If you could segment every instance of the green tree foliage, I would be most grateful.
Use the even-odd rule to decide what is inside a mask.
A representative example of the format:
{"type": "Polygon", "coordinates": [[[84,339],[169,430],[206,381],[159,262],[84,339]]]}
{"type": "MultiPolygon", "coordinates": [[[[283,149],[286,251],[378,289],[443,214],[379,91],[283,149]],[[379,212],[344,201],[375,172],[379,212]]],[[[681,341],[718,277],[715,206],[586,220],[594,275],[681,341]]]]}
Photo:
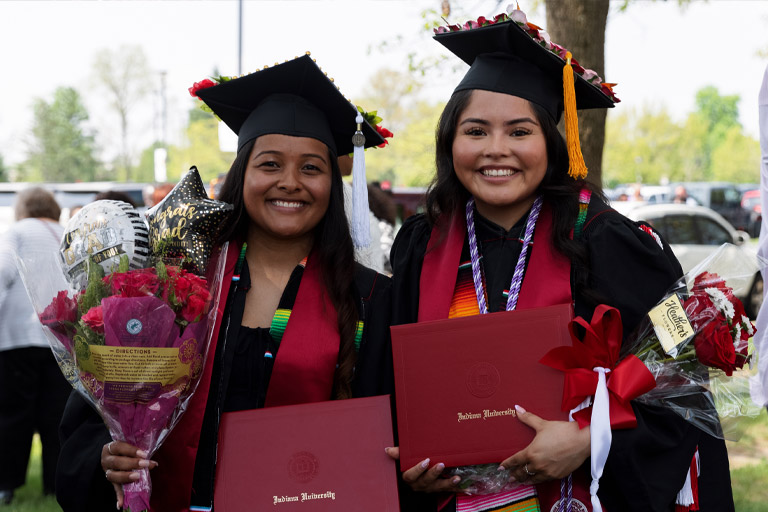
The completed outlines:
{"type": "Polygon", "coordinates": [[[664,181],[710,181],[755,182],[759,180],[760,147],[757,141],[744,134],[738,119],[738,96],[721,96],[714,87],[706,87],[697,92],[696,99],[696,108],[683,123],[675,123],[664,108],[644,108],[641,112],[627,111],[609,118],[604,159],[605,184],[610,186],[620,183],[640,182],[649,184],[664,181]]]}
{"type": "Polygon", "coordinates": [[[10,173],[9,169],[5,166],[4,161],[2,155],[0,155],[0,182],[5,182],[9,181],[9,173],[10,173]]]}
{"type": "Polygon", "coordinates": [[[703,160],[703,179],[712,179],[714,170],[712,164],[712,154],[722,142],[727,133],[737,126],[740,132],[740,125],[738,119],[738,105],[739,99],[738,95],[726,96],[721,96],[715,87],[709,86],[699,90],[696,94],[696,110],[694,114],[697,123],[701,124],[705,131],[704,143],[702,156],[703,160]]]}
{"type": "Polygon", "coordinates": [[[88,119],[87,111],[78,92],[72,87],[60,87],[55,91],[53,100],[50,104],[43,99],[36,99],[33,105],[34,115],[31,140],[26,161],[21,167],[22,178],[34,181],[90,181],[99,178],[100,166],[94,155],[95,147],[94,136],[85,129],[84,124],[88,119]]]}
{"type": "Polygon", "coordinates": [[[713,179],[720,181],[727,181],[749,183],[756,183],[760,181],[760,162],[761,154],[759,142],[743,134],[740,126],[732,126],[725,133],[719,143],[713,150],[711,154],[711,167],[713,179]]]}
{"type": "Polygon", "coordinates": [[[368,149],[366,153],[366,172],[368,181],[378,181],[389,180],[396,186],[427,186],[434,175],[435,169],[435,127],[445,104],[434,104],[426,102],[418,102],[408,111],[408,121],[402,129],[395,132],[393,138],[389,139],[389,144],[383,148],[368,149]]]}
{"type": "Polygon", "coordinates": [[[193,165],[197,167],[204,182],[209,181],[228,171],[235,157],[235,153],[220,151],[218,132],[219,121],[209,114],[200,117],[197,107],[190,112],[190,122],[186,130],[187,146],[169,148],[168,159],[168,181],[176,181],[193,165]]]}

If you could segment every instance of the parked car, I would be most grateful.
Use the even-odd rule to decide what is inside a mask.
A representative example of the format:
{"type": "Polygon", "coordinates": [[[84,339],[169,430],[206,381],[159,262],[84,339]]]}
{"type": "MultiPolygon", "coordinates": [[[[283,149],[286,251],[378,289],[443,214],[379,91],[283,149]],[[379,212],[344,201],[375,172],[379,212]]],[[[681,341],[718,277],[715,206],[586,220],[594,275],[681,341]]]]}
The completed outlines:
{"type": "Polygon", "coordinates": [[[754,238],[758,237],[760,233],[762,218],[760,189],[752,189],[744,192],[742,196],[741,206],[749,213],[749,219],[747,227],[747,232],[754,238]]]}
{"type": "MultiPolygon", "coordinates": [[[[751,242],[748,233],[736,229],[718,213],[707,207],[676,204],[639,205],[623,208],[621,203],[613,203],[612,206],[632,220],[647,222],[655,228],[670,245],[674,253],[680,262],[684,272],[688,272],[724,243],[732,243],[738,250],[745,251],[751,257],[756,257],[757,246],[751,242]]],[[[744,304],[747,314],[754,319],[763,302],[763,281],[759,270],[743,288],[734,290],[744,304]]]]}
{"type": "Polygon", "coordinates": [[[741,206],[741,192],[736,184],[724,182],[679,182],[670,184],[673,191],[679,184],[685,187],[688,195],[696,200],[699,205],[710,208],[718,213],[737,229],[746,231],[748,227],[749,215],[741,206]]]}

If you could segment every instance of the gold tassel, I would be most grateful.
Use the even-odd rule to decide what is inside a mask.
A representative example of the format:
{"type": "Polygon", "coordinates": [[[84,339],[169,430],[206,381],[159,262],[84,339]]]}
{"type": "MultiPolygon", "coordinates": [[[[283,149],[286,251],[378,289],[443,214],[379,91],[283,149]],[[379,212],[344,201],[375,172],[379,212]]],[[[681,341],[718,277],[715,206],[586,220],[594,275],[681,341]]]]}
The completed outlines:
{"type": "Polygon", "coordinates": [[[566,63],[563,70],[564,107],[566,140],[569,158],[569,168],[568,175],[575,179],[586,179],[588,170],[584,161],[580,146],[576,101],[573,71],[571,64],[572,53],[567,52],[566,57],[566,63]]]}

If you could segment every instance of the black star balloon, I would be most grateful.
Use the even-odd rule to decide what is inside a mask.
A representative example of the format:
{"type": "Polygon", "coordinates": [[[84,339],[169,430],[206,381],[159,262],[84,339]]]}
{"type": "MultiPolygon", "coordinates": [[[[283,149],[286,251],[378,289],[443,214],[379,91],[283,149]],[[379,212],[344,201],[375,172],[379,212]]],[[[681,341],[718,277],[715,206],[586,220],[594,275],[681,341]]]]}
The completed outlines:
{"type": "Polygon", "coordinates": [[[184,267],[197,274],[203,275],[213,248],[221,230],[233,211],[233,206],[228,203],[211,199],[207,195],[197,168],[193,166],[164,199],[146,213],[149,229],[149,236],[153,255],[167,260],[177,258],[182,259],[184,267]]]}

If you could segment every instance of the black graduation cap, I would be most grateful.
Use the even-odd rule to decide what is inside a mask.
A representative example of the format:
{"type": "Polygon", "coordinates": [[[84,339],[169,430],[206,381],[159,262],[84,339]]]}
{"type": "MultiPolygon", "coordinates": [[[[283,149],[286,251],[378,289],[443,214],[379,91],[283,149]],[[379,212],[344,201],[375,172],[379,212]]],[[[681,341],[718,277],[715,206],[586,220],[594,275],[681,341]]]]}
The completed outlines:
{"type": "MultiPolygon", "coordinates": [[[[508,94],[524,98],[545,108],[557,122],[563,110],[563,74],[564,60],[532,38],[520,25],[510,20],[470,29],[437,33],[434,38],[471,67],[455,90],[479,89],[508,94]]],[[[595,108],[609,108],[614,106],[614,101],[597,86],[591,84],[574,72],[576,104],[578,109],[595,108]]]]}
{"type": "MultiPolygon", "coordinates": [[[[205,102],[212,111],[238,135],[238,151],[248,142],[262,135],[275,134],[314,138],[324,143],[337,155],[353,153],[352,137],[356,133],[358,109],[342,95],[336,86],[307,54],[289,61],[197,91],[197,96],[205,102]]],[[[361,125],[366,147],[382,144],[385,140],[364,120],[361,125]]]]}

